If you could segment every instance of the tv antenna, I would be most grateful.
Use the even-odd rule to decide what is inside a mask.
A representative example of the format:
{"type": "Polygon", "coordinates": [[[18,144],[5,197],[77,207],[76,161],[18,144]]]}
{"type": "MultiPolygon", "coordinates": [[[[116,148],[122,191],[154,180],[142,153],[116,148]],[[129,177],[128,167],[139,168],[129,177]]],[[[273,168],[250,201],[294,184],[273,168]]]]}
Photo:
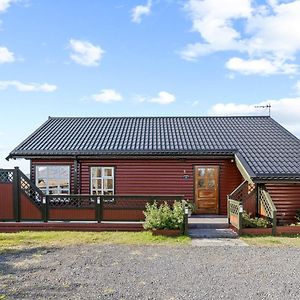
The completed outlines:
{"type": "Polygon", "coordinates": [[[263,108],[268,109],[268,114],[270,118],[271,114],[271,106],[272,105],[268,104],[267,105],[255,106],[255,108],[263,108]]]}

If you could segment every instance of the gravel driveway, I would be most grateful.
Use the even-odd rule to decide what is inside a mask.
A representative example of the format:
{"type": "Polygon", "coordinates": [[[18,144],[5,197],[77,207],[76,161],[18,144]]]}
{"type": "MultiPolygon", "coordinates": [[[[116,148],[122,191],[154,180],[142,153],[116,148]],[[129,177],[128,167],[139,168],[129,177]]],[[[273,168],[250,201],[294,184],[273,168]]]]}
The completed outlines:
{"type": "Polygon", "coordinates": [[[54,249],[36,249],[0,255],[0,295],[6,295],[6,299],[300,299],[300,250],[296,248],[225,247],[200,247],[184,246],[178,247],[160,246],[83,245],[54,249]]]}

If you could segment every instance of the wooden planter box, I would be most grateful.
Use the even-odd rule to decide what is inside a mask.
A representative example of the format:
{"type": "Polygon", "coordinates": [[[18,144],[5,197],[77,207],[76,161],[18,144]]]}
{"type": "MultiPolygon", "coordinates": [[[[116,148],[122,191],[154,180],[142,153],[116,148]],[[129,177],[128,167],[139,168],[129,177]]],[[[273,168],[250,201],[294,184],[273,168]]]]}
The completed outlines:
{"type": "Polygon", "coordinates": [[[277,226],[276,230],[276,234],[278,235],[285,234],[300,234],[300,226],[298,225],[296,226],[277,226]]]}
{"type": "Polygon", "coordinates": [[[178,229],[154,229],[153,231],[152,229],[152,234],[155,235],[172,236],[173,236],[173,237],[182,235],[182,230],[178,229]]]}
{"type": "Polygon", "coordinates": [[[240,234],[251,235],[272,235],[272,228],[244,228],[240,230],[240,234]]]}

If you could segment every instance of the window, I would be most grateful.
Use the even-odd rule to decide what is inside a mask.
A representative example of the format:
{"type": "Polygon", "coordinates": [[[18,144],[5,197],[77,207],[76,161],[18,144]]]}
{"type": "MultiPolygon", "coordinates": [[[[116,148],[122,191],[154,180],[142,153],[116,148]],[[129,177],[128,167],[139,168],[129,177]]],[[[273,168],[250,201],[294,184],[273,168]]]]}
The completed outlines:
{"type": "Polygon", "coordinates": [[[114,193],[114,168],[112,167],[91,167],[91,194],[96,195],[113,195],[114,193]]]}
{"type": "Polygon", "coordinates": [[[45,166],[39,165],[41,166],[36,166],[36,184],[44,193],[49,194],[70,194],[70,167],[61,165],[51,166],[45,166]]]}

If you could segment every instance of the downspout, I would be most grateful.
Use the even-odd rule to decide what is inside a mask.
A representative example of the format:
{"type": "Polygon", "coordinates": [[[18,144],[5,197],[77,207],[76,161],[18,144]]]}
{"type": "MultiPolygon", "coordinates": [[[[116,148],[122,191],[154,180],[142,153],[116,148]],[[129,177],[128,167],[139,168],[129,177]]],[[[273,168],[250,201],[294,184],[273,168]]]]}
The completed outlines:
{"type": "Polygon", "coordinates": [[[73,168],[74,170],[73,180],[74,184],[73,188],[73,192],[74,194],[78,194],[78,160],[76,155],[74,158],[73,168]]]}

